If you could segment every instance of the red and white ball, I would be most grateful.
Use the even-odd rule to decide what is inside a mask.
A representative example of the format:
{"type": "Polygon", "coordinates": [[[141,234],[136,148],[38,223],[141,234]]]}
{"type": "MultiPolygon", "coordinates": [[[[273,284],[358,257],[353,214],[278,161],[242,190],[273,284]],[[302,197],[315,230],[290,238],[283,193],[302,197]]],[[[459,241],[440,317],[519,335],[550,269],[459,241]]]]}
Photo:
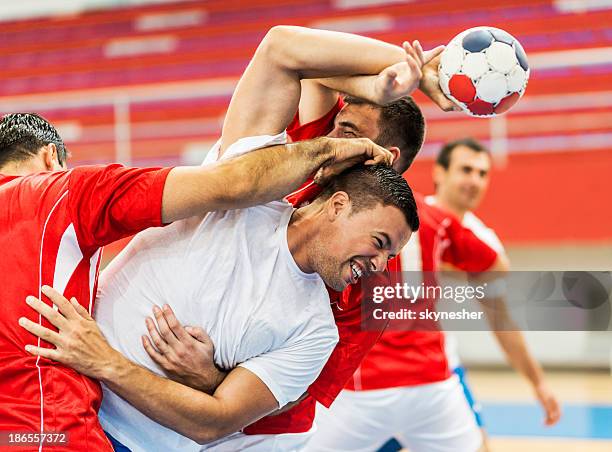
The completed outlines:
{"type": "Polygon", "coordinates": [[[466,30],[453,38],[442,53],[439,68],[440,87],[447,97],[462,108],[469,115],[479,117],[492,117],[508,111],[524,94],[530,72],[525,51],[517,39],[505,31],[497,28],[484,26],[466,30]]]}

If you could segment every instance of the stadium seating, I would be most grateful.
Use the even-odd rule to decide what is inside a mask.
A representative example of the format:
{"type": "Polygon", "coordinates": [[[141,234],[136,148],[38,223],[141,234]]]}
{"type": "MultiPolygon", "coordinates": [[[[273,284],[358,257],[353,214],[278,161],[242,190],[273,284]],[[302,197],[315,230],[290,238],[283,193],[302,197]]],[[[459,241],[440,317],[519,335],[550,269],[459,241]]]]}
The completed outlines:
{"type": "Polygon", "coordinates": [[[529,55],[533,69],[526,96],[510,114],[492,121],[473,119],[458,113],[444,114],[419,94],[416,98],[422,102],[429,121],[427,145],[410,176],[421,190],[430,191],[430,158],[443,141],[468,134],[492,143],[500,164],[491,193],[481,211],[508,241],[587,240],[610,238],[612,217],[591,220],[597,226],[582,228],[580,218],[595,216],[594,212],[580,211],[580,200],[587,196],[606,203],[603,182],[612,168],[612,108],[611,71],[612,9],[572,10],[572,2],[561,0],[476,0],[462,3],[446,0],[407,2],[328,0],[298,1],[258,0],[246,2],[232,0],[182,2],[84,13],[79,15],[4,23],[0,51],[3,56],[3,68],[0,72],[0,111],[36,109],[60,126],[73,153],[73,164],[104,162],[126,155],[117,152],[122,138],[116,124],[128,118],[129,161],[136,164],[194,162],[219,135],[223,115],[234,85],[266,31],[275,24],[292,24],[355,32],[395,43],[418,37],[426,48],[446,42],[463,29],[483,24],[506,28],[522,42],[529,55]],[[543,220],[537,227],[517,224],[518,218],[536,215],[543,220]],[[518,186],[524,197],[520,203],[510,201],[518,186]],[[568,202],[579,211],[564,216],[568,202]],[[530,183],[549,188],[534,194],[530,183]],[[193,96],[186,96],[184,90],[194,82],[193,96]],[[509,209],[492,208],[506,202],[509,209]],[[537,174],[529,164],[538,161],[537,174]]]}

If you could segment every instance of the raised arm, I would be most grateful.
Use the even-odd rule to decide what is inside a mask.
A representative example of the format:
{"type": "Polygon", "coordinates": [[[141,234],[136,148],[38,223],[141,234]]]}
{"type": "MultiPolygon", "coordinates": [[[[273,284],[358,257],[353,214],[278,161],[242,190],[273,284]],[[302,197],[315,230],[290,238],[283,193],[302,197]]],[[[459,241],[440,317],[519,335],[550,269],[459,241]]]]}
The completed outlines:
{"type": "MultiPolygon", "coordinates": [[[[238,139],[247,136],[266,134],[273,135],[279,133],[286,128],[297,110],[301,92],[300,79],[321,78],[361,74],[370,75],[378,74],[387,67],[407,60],[407,55],[402,47],[360,36],[343,33],[288,26],[278,26],[271,29],[262,41],[249,65],[245,71],[232,97],[223,127],[221,152],[238,139]]],[[[411,63],[417,72],[421,65],[410,56],[411,63]]]]}
{"type": "Polygon", "coordinates": [[[322,137],[317,139],[290,144],[273,146],[210,165],[195,167],[177,167],[169,173],[164,187],[162,203],[162,219],[165,224],[209,211],[244,208],[282,198],[300,186],[310,176],[319,170],[323,170],[323,176],[329,177],[347,167],[361,162],[390,164],[392,157],[391,153],[366,139],[340,140],[322,137]]]}
{"type": "Polygon", "coordinates": [[[383,105],[410,94],[415,88],[415,80],[421,91],[429,97],[444,111],[461,110],[445,96],[439,86],[438,68],[442,46],[424,52],[417,40],[411,46],[407,41],[403,43],[406,58],[383,69],[380,73],[373,75],[356,75],[340,76],[318,79],[305,79],[301,81],[302,93],[299,105],[300,123],[306,123],[318,119],[330,111],[337,101],[340,93],[360,98],[379,105],[383,105]],[[421,65],[419,73],[413,68],[412,60],[421,65]],[[413,78],[420,73],[420,80],[413,78]]]}

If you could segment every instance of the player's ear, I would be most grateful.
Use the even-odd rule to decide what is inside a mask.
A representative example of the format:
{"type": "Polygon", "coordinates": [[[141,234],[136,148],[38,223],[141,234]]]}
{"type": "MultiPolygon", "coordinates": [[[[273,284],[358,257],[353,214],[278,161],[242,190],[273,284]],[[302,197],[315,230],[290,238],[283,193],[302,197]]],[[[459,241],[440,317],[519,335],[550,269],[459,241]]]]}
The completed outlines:
{"type": "Polygon", "coordinates": [[[326,203],[326,215],[329,221],[332,222],[336,220],[339,216],[346,212],[350,211],[351,205],[351,201],[349,196],[346,192],[342,191],[338,191],[333,194],[329,198],[326,203]]]}
{"type": "Polygon", "coordinates": [[[52,143],[42,147],[41,152],[43,161],[46,171],[54,171],[58,170],[61,166],[58,159],[58,153],[56,145],[52,143]]]}
{"type": "Polygon", "coordinates": [[[395,164],[398,160],[400,156],[400,148],[393,146],[391,147],[388,148],[388,149],[393,155],[393,159],[392,163],[395,164]]]}

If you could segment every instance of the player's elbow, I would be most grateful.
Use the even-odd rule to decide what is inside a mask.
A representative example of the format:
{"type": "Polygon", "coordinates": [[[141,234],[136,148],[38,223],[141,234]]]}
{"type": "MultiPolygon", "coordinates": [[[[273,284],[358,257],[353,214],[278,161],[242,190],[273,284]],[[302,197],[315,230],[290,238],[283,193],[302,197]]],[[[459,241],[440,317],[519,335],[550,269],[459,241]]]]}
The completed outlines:
{"type": "Polygon", "coordinates": [[[301,27],[281,25],[277,25],[270,29],[262,41],[257,51],[259,58],[264,58],[267,65],[273,64],[288,70],[294,71],[298,71],[304,67],[305,62],[300,60],[300,53],[295,50],[300,41],[299,37],[303,30],[301,27]]]}
{"type": "MultiPolygon", "coordinates": [[[[189,423],[188,432],[181,432],[186,436],[201,445],[210,443],[225,437],[238,431],[245,426],[241,424],[239,419],[234,412],[227,408],[223,401],[213,396],[212,404],[209,402],[195,410],[192,414],[192,419],[195,421],[189,423]]],[[[206,400],[211,400],[207,396],[206,400]]]]}
{"type": "Polygon", "coordinates": [[[240,430],[241,426],[236,426],[232,424],[223,423],[219,422],[214,425],[209,425],[201,427],[191,435],[188,435],[192,440],[201,445],[205,445],[218,440],[227,436],[240,430]]]}
{"type": "Polygon", "coordinates": [[[194,434],[188,437],[200,445],[205,445],[217,440],[223,437],[223,435],[219,435],[218,430],[211,428],[208,428],[200,430],[194,434]]]}

